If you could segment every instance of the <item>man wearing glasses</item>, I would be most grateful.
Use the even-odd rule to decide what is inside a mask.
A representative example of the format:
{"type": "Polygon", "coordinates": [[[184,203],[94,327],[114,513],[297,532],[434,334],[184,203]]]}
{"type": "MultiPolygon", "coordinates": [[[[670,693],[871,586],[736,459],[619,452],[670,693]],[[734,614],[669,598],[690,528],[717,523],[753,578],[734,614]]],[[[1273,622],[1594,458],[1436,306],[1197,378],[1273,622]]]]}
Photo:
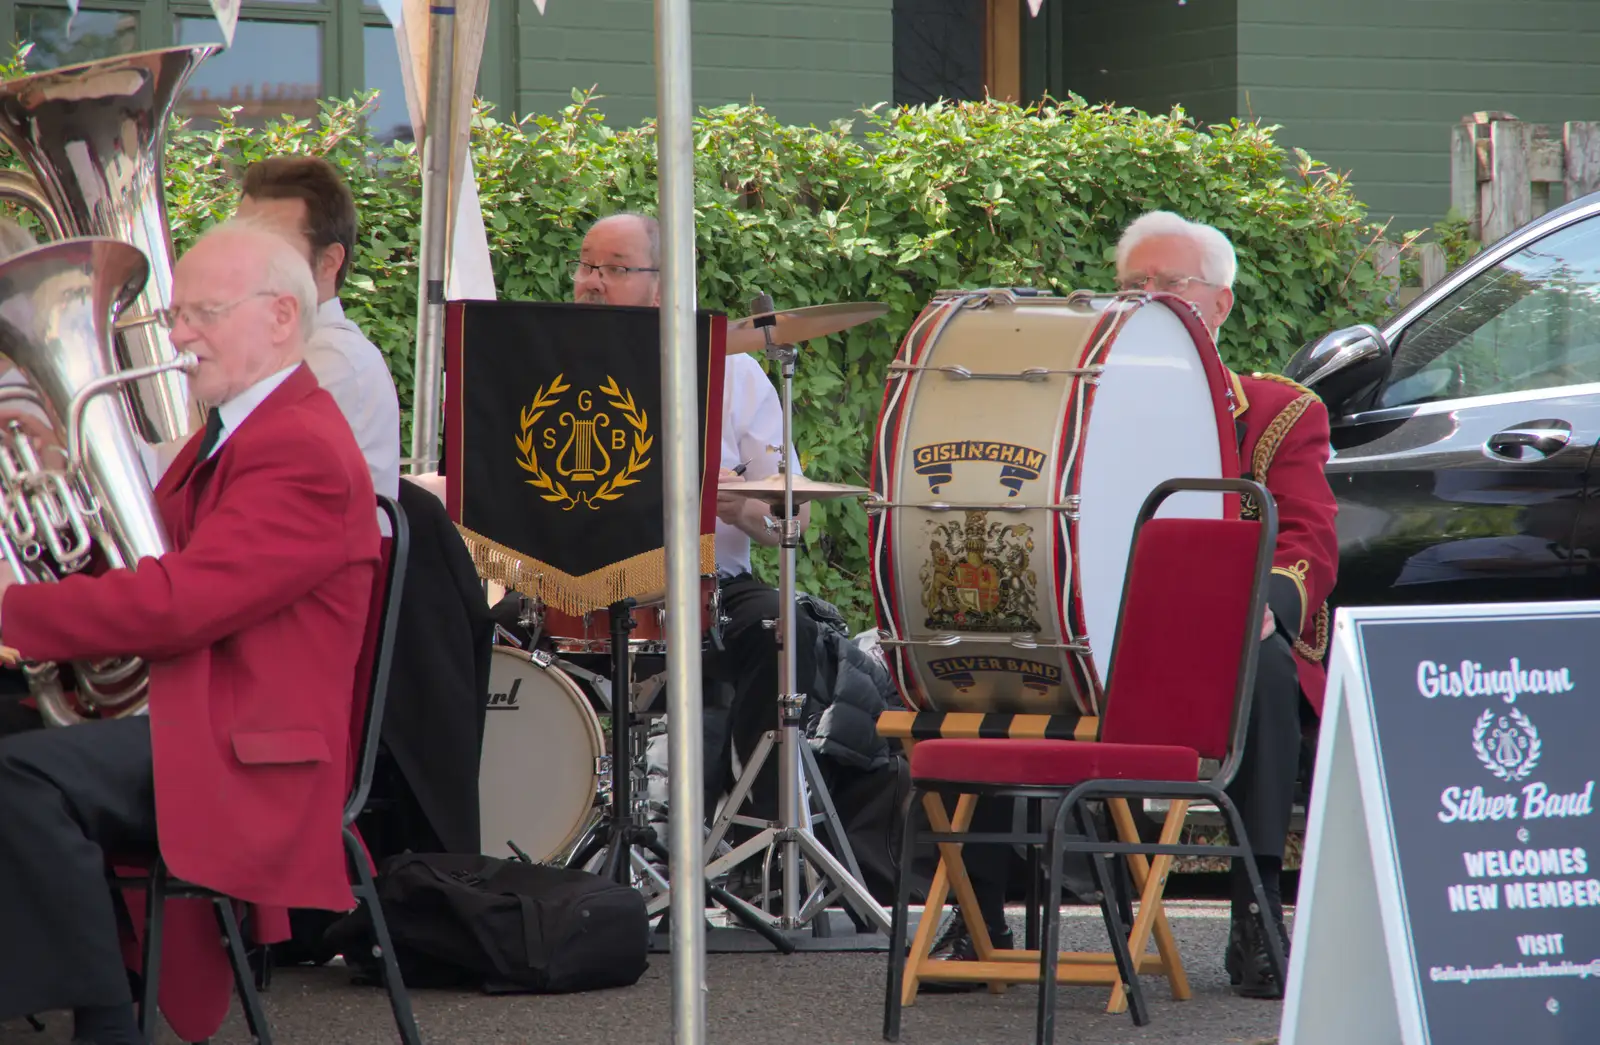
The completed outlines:
{"type": "MultiPolygon", "coordinates": [[[[1325,602],[1335,583],[1337,567],[1336,502],[1323,470],[1329,456],[1329,419],[1325,406],[1307,390],[1282,377],[1261,373],[1232,375],[1235,426],[1244,476],[1264,483],[1278,509],[1279,528],[1260,639],[1245,756],[1228,793],[1239,809],[1271,906],[1270,917],[1288,950],[1282,919],[1279,879],[1300,768],[1302,724],[1313,727],[1322,704],[1328,623],[1325,602]]],[[[1159,210],[1141,216],[1126,229],[1115,251],[1118,289],[1179,295],[1194,308],[1214,342],[1233,307],[1236,255],[1226,235],[1214,228],[1159,210]]],[[[1284,986],[1273,976],[1242,862],[1235,860],[1231,872],[1232,922],[1225,963],[1232,984],[1244,997],[1282,998],[1284,986]]],[[[1003,905],[1010,853],[993,845],[968,847],[964,858],[991,935],[1009,947],[1003,905]]],[[[1009,829],[1010,803],[981,802],[970,830],[977,832],[1009,829]]],[[[942,943],[950,960],[973,960],[972,944],[958,927],[942,943]]],[[[940,984],[934,990],[968,989],[966,985],[940,984]]]]}
{"type": "MultiPolygon", "coordinates": [[[[775,726],[778,685],[775,631],[765,625],[779,614],[778,593],[751,574],[751,541],[775,547],[778,535],[767,526],[768,507],[758,499],[718,495],[715,542],[723,623],[721,665],[708,665],[704,722],[706,811],[709,816],[734,779],[734,753],[743,765],[764,731],[775,726]]],[[[659,226],[653,217],[629,212],[611,215],[596,222],[585,236],[578,260],[570,265],[575,302],[619,306],[660,307],[659,226]]],[[[726,357],[719,481],[742,481],[734,469],[744,463],[743,481],[759,480],[777,473],[777,454],[769,449],[782,441],[782,410],[773,384],[755,357],[742,353],[726,357]]],[[[816,640],[809,617],[797,613],[797,678],[809,679],[811,654],[816,640]]],[[[802,534],[809,524],[809,504],[798,509],[802,534]]],[[[801,475],[798,457],[790,447],[789,466],[797,477],[801,475]]]]}

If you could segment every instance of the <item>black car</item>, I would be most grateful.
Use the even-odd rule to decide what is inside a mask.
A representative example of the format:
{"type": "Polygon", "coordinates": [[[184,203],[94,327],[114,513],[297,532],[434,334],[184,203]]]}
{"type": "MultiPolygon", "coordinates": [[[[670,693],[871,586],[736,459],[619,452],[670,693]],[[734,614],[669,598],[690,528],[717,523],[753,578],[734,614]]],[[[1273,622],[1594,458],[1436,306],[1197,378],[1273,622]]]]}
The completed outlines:
{"type": "Polygon", "coordinates": [[[1594,454],[1600,443],[1600,192],[1551,212],[1482,252],[1381,326],[1347,327],[1308,345],[1291,360],[1284,373],[1319,393],[1330,412],[1332,453],[1326,472],[1338,502],[1339,572],[1332,605],[1359,605],[1562,600],[1590,596],[1600,570],[1600,481],[1594,454]]]}

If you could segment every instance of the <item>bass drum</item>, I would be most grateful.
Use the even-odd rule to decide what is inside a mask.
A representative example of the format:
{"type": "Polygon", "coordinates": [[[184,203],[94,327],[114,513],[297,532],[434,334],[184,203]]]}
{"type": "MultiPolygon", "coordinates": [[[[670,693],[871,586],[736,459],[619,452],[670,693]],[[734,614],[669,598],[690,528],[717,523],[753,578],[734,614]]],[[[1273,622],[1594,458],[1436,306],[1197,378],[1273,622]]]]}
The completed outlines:
{"type": "MultiPolygon", "coordinates": [[[[1232,379],[1192,306],[1171,295],[1052,296],[1031,291],[987,290],[940,293],[915,321],[890,368],[874,449],[869,525],[873,592],[882,646],[900,691],[910,708],[948,712],[1099,715],[1116,626],[1133,523],[1146,496],[1163,479],[1239,476],[1232,379]]],[[[1237,496],[1185,492],[1165,501],[1162,517],[1238,517],[1237,496]]]]}
{"type": "Polygon", "coordinates": [[[533,860],[560,863],[600,817],[604,801],[602,782],[608,779],[605,742],[599,719],[581,688],[545,655],[497,645],[492,651],[489,692],[480,767],[480,824],[483,855],[513,858],[518,848],[533,860]]]}

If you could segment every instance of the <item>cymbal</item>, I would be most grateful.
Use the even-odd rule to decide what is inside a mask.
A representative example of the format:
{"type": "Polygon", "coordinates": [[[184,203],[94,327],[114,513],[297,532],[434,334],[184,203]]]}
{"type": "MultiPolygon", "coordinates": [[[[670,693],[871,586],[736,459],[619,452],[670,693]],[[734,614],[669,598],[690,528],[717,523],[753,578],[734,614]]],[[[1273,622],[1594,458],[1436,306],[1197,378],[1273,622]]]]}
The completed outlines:
{"type": "Polygon", "coordinates": [[[871,302],[825,304],[758,314],[728,321],[726,355],[759,352],[766,348],[765,330],[770,330],[775,344],[793,344],[833,334],[880,318],[890,310],[886,304],[871,302]],[[766,328],[756,326],[756,320],[775,316],[776,325],[766,328]]]}
{"type": "MultiPolygon", "coordinates": [[[[837,499],[870,495],[872,491],[866,488],[842,484],[823,482],[797,476],[793,481],[793,501],[797,504],[812,500],[837,499]]],[[[784,497],[784,476],[779,473],[765,478],[748,482],[738,481],[719,484],[719,492],[759,499],[772,504],[782,504],[784,497]]]]}

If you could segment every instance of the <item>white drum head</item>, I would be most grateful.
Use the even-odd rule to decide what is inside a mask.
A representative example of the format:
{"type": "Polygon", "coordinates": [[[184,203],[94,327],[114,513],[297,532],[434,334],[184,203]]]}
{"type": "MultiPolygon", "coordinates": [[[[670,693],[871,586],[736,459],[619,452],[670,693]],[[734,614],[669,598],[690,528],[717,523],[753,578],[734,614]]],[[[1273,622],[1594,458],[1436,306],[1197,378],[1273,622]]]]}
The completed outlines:
{"type": "Polygon", "coordinates": [[[524,651],[495,646],[492,656],[488,703],[480,767],[480,810],[481,844],[484,855],[513,858],[510,841],[534,860],[551,860],[565,853],[590,823],[597,800],[597,761],[605,752],[598,718],[579,687],[560,668],[537,666],[524,651]]]}
{"type": "MultiPolygon", "coordinates": [[[[1133,526],[1144,500],[1158,483],[1171,478],[1221,478],[1224,469],[1215,401],[1208,376],[1182,321],[1167,307],[1153,303],[1136,309],[1126,320],[1105,360],[1088,423],[1080,477],[1079,584],[1093,659],[1101,680],[1108,675],[1133,526]]],[[[1184,493],[1169,497],[1156,516],[1222,519],[1222,494],[1184,493]]]]}

